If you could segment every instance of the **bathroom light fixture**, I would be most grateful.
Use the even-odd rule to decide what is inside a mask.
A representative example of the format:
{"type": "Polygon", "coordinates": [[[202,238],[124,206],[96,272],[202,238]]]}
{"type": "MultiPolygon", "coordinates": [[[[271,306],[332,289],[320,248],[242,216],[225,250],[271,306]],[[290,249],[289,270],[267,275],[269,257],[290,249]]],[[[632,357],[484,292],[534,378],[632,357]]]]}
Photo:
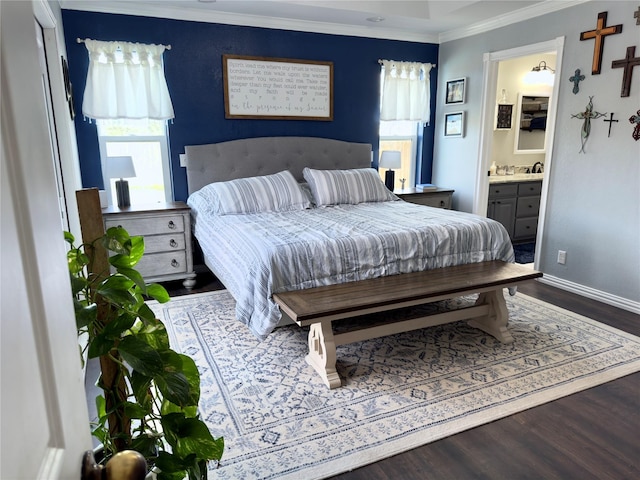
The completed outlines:
{"type": "Polygon", "coordinates": [[[533,67],[531,71],[526,74],[523,80],[525,84],[532,85],[536,84],[553,85],[554,79],[555,70],[547,66],[546,61],[540,61],[538,65],[533,67]]]}

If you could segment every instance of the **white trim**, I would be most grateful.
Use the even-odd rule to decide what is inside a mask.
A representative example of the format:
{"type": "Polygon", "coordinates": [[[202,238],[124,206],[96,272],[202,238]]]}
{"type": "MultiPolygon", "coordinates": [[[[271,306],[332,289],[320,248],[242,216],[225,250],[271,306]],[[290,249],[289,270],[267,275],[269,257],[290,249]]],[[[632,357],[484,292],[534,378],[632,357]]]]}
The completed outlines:
{"type": "Polygon", "coordinates": [[[585,3],[592,0],[566,0],[562,1],[544,1],[501,16],[495,17],[489,20],[479,22],[460,29],[441,33],[438,39],[438,43],[443,43],[483,33],[509,25],[529,20],[533,18],[551,13],[585,3]]]}
{"type": "Polygon", "coordinates": [[[601,302],[633,313],[640,314],[640,302],[610,294],[606,292],[553,276],[546,274],[537,280],[545,284],[601,302]]]}
{"type": "Polygon", "coordinates": [[[165,202],[169,202],[173,201],[173,186],[169,147],[168,131],[165,125],[165,135],[150,135],[106,136],[97,135],[101,160],[101,165],[104,189],[107,192],[108,204],[113,206],[116,202],[112,195],[112,191],[110,187],[110,178],[107,174],[106,164],[107,152],[106,143],[134,143],[157,142],[160,146],[161,161],[163,177],[165,202]]]}
{"type": "Polygon", "coordinates": [[[438,44],[438,34],[417,33],[387,28],[381,28],[379,24],[374,28],[368,27],[302,20],[271,17],[259,15],[239,14],[226,12],[212,11],[184,6],[177,7],[169,6],[161,6],[157,3],[151,4],[146,4],[139,2],[98,2],[87,0],[72,1],[68,0],[60,0],[63,9],[88,11],[105,13],[122,14],[222,24],[276,29],[316,33],[408,41],[438,44]]]}
{"type": "Polygon", "coordinates": [[[491,153],[493,134],[493,128],[492,130],[494,106],[496,103],[496,94],[498,71],[498,62],[493,53],[485,53],[483,56],[483,90],[481,102],[481,122],[480,127],[478,151],[480,155],[480,160],[476,165],[476,185],[473,203],[473,208],[472,212],[477,215],[486,216],[488,203],[489,181],[484,178],[488,172],[491,153]]]}
{"type": "MultiPolygon", "coordinates": [[[[542,246],[544,229],[546,225],[547,199],[548,199],[550,173],[552,169],[554,155],[553,155],[556,121],[559,99],[560,83],[562,76],[563,53],[565,36],[558,37],[552,42],[555,46],[556,54],[556,70],[555,74],[556,80],[553,85],[552,98],[549,107],[547,119],[547,130],[545,164],[545,175],[543,176],[540,207],[538,218],[538,227],[536,237],[536,243],[542,246]]],[[[534,268],[539,268],[542,248],[536,248],[534,255],[534,268]]]]}
{"type": "Polygon", "coordinates": [[[33,0],[33,10],[34,16],[42,28],[51,29],[56,28],[56,21],[55,16],[48,3],[44,0],[33,0]]]}
{"type": "Polygon", "coordinates": [[[264,16],[220,12],[188,7],[186,2],[179,7],[173,6],[161,6],[157,3],[119,1],[59,0],[62,9],[118,14],[123,14],[223,24],[340,35],[438,44],[475,35],[571,7],[590,1],[584,0],[543,1],[525,8],[462,28],[436,34],[411,32],[401,29],[383,28],[378,24],[374,27],[368,27],[302,20],[297,20],[264,16]]]}
{"type": "MultiPolygon", "coordinates": [[[[416,185],[417,156],[417,147],[418,139],[417,132],[413,135],[397,135],[399,136],[383,135],[379,135],[378,151],[381,152],[380,142],[385,141],[411,141],[411,160],[409,169],[410,171],[410,175],[405,188],[416,185]]],[[[416,121],[415,124],[419,124],[421,122],[416,121]]],[[[383,178],[382,173],[380,171],[381,178],[383,178]]]]}
{"type": "Polygon", "coordinates": [[[53,448],[49,447],[45,451],[42,457],[42,462],[40,466],[37,478],[39,480],[49,480],[59,478],[63,466],[64,454],[64,449],[60,448],[53,448]]]}
{"type": "MultiPolygon", "coordinates": [[[[555,80],[553,88],[552,97],[549,107],[547,123],[547,145],[545,157],[545,173],[542,183],[541,199],[536,242],[541,246],[545,222],[547,200],[549,188],[549,173],[552,167],[553,151],[557,108],[560,84],[564,42],[564,36],[548,41],[491,53],[485,53],[483,57],[484,65],[482,105],[482,121],[478,150],[481,154],[476,171],[476,186],[473,205],[473,213],[485,216],[488,200],[489,179],[486,173],[489,169],[493,132],[493,116],[496,100],[498,61],[539,53],[555,52],[557,57],[555,80]]],[[[540,254],[540,249],[536,249],[534,261],[535,268],[539,268],[540,254]]]]}

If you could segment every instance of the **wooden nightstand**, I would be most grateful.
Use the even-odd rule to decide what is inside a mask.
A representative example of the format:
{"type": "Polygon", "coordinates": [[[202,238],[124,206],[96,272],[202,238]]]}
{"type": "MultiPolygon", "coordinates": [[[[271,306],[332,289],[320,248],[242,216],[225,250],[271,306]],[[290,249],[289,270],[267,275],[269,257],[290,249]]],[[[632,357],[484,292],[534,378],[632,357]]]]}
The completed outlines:
{"type": "Polygon", "coordinates": [[[147,282],[159,282],[180,279],[184,279],[183,284],[188,290],[194,287],[196,275],[193,268],[190,209],[184,202],[171,202],[173,203],[146,205],[136,205],[121,209],[115,205],[102,209],[105,229],[116,226],[120,226],[126,229],[130,235],[140,235],[144,237],[145,253],[136,268],[147,282]]]}
{"type": "Polygon", "coordinates": [[[448,209],[452,209],[452,197],[454,190],[450,189],[439,188],[435,190],[422,191],[418,191],[414,188],[409,188],[407,189],[394,191],[395,194],[404,200],[413,203],[440,208],[448,209]]]}

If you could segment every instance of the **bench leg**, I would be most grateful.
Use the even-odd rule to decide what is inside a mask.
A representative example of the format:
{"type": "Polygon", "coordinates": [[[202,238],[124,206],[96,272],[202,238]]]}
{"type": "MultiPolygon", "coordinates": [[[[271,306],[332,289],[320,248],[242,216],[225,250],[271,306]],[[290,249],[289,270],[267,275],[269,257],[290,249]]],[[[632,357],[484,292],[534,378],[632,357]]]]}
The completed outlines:
{"type": "Polygon", "coordinates": [[[508,317],[509,314],[503,294],[502,288],[480,294],[475,305],[487,305],[491,308],[487,316],[475,318],[467,322],[471,326],[480,329],[490,334],[503,343],[513,343],[513,338],[507,329],[508,317]]]}
{"type": "Polygon", "coordinates": [[[330,320],[325,322],[320,322],[310,325],[310,330],[308,338],[309,349],[309,353],[305,358],[308,364],[312,366],[321,377],[324,383],[331,389],[333,389],[341,386],[341,380],[336,370],[336,347],[330,320]]]}

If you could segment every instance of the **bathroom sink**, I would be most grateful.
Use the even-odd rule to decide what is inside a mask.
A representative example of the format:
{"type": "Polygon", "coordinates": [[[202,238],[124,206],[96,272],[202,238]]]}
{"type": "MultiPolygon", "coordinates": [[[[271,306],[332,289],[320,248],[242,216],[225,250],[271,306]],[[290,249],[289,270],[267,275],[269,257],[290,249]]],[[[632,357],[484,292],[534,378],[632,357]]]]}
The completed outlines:
{"type": "Polygon", "coordinates": [[[490,183],[520,182],[525,181],[529,181],[542,180],[544,175],[543,173],[517,173],[519,174],[507,175],[494,175],[490,176],[490,183]]]}

